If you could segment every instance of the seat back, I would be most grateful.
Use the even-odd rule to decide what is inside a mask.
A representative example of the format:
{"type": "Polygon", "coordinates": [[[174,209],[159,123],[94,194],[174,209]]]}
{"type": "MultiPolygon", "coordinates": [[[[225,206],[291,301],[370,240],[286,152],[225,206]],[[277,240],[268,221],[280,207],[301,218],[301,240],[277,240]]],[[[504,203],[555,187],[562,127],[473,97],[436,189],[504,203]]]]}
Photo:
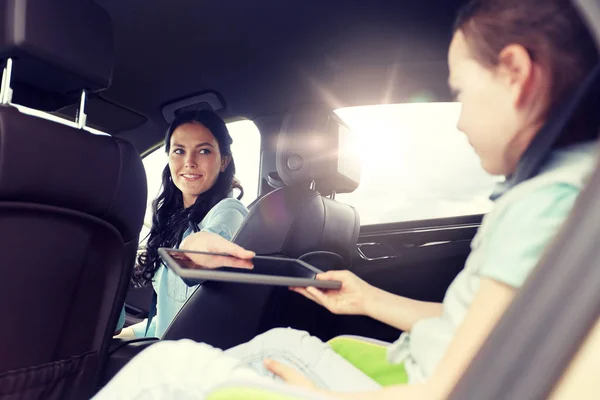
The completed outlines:
{"type": "Polygon", "coordinates": [[[118,318],[132,271],[145,209],[146,191],[145,171],[138,153],[129,142],[106,136],[96,136],[75,127],[86,123],[82,109],[77,124],[66,125],[23,114],[14,103],[53,111],[67,104],[76,104],[83,89],[93,92],[107,87],[111,79],[112,65],[112,31],[107,14],[93,2],[73,0],[25,0],[1,2],[0,18],[5,28],[0,36],[0,57],[6,61],[0,98],[0,171],[0,314],[3,318],[0,333],[0,399],[88,399],[93,394],[118,318]]]}
{"type": "Polygon", "coordinates": [[[0,394],[20,398],[85,398],[91,394],[110,339],[113,334],[132,270],[145,208],[146,191],[145,174],[139,155],[129,143],[109,137],[99,136],[19,113],[15,108],[0,107],[0,252],[2,256],[0,288],[0,313],[3,321],[0,335],[0,394]]]}
{"type": "MultiPolygon", "coordinates": [[[[305,109],[286,116],[278,139],[277,158],[277,171],[286,186],[269,193],[255,204],[235,237],[234,242],[261,255],[279,255],[304,259],[321,269],[349,267],[358,238],[360,226],[358,214],[353,208],[321,195],[352,191],[359,185],[360,169],[353,144],[352,132],[335,116],[317,109],[305,109]]],[[[291,326],[308,331],[323,338],[327,337],[327,327],[319,323],[319,314],[324,310],[284,288],[217,282],[205,282],[195,292],[184,306],[164,335],[164,339],[189,338],[223,348],[228,348],[248,340],[260,333],[277,326],[291,326]]]]}
{"type": "Polygon", "coordinates": [[[1,107],[0,113],[0,250],[3,260],[0,266],[3,278],[0,282],[0,308],[4,328],[0,332],[0,394],[19,393],[36,384],[47,392],[51,384],[59,398],[84,398],[93,387],[98,368],[102,363],[108,341],[112,336],[131,273],[143,218],[146,194],[144,169],[139,156],[129,143],[114,138],[97,136],[58,124],[22,114],[12,107],[1,107]]]}

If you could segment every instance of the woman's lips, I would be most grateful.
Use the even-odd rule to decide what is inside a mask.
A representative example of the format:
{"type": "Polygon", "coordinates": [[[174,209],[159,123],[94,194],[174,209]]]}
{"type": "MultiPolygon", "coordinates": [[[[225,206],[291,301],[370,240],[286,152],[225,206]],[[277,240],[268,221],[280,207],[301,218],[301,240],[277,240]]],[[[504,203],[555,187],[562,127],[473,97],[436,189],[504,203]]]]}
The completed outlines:
{"type": "Polygon", "coordinates": [[[194,181],[199,180],[202,176],[203,175],[195,174],[181,174],[180,176],[184,178],[187,181],[194,181]]]}

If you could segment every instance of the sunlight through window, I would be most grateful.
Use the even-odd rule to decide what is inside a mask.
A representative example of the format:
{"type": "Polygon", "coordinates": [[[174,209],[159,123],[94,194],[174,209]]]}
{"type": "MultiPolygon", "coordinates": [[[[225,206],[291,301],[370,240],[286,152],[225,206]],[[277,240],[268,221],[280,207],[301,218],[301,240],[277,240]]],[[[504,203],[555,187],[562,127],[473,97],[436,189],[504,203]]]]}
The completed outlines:
{"type": "Polygon", "coordinates": [[[460,111],[460,103],[414,103],[405,104],[369,106],[338,109],[336,113],[358,134],[362,167],[362,176],[359,188],[354,193],[337,195],[337,199],[353,206],[359,211],[362,225],[366,225],[486,213],[491,207],[489,196],[498,178],[490,176],[482,168],[478,158],[465,137],[456,127],[460,111]]]}

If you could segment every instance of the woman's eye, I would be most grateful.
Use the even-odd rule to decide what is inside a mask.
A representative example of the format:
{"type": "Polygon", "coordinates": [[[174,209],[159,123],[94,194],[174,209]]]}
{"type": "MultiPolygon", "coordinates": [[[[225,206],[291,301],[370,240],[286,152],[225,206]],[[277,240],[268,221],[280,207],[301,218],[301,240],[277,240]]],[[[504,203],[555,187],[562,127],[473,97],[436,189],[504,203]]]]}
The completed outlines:
{"type": "Polygon", "coordinates": [[[184,153],[183,151],[184,150],[179,148],[177,149],[176,149],[172,152],[175,154],[176,154],[180,155],[184,153]]]}
{"type": "Polygon", "coordinates": [[[208,149],[200,149],[199,152],[199,154],[211,154],[211,151],[208,149]]]}

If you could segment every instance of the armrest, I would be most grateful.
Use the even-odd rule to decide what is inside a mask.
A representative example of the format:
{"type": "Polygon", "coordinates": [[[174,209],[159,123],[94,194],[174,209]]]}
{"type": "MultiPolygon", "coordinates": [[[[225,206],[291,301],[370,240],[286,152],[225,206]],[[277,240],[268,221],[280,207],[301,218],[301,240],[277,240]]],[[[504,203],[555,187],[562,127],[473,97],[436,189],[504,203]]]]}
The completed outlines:
{"type": "Polygon", "coordinates": [[[159,338],[129,338],[127,339],[112,339],[110,344],[107,358],[101,380],[101,386],[103,386],[111,380],[130,360],[142,351],[152,345],[158,342],[159,338]]]}

